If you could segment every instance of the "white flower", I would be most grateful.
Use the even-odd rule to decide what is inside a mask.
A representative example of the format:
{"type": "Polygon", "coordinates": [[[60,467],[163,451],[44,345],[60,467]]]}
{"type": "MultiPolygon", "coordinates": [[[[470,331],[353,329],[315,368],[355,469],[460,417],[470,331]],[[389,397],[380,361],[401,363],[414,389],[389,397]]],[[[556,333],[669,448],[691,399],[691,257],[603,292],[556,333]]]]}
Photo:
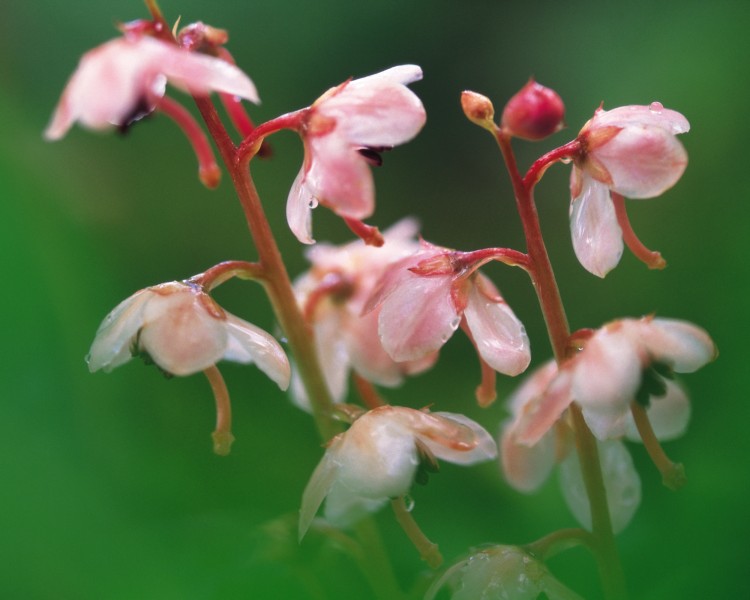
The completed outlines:
{"type": "Polygon", "coordinates": [[[170,282],[140,290],[117,306],[105,319],[99,328],[87,359],[90,371],[103,370],[107,372],[126,362],[139,353],[146,353],[155,364],[168,373],[183,376],[202,371],[223,359],[246,364],[254,363],[283,390],[289,386],[290,369],[287,357],[277,341],[263,330],[223,310],[197,284],[170,282]]]}
{"type": "Polygon", "coordinates": [[[401,497],[408,492],[422,460],[437,458],[458,464],[467,465],[494,458],[497,452],[494,440],[480,425],[461,415],[441,412],[433,413],[403,407],[383,406],[366,413],[357,419],[347,431],[332,440],[304,491],[300,513],[299,534],[303,537],[323,500],[327,498],[325,513],[327,519],[335,525],[348,525],[368,512],[376,510],[389,499],[401,497]]]}

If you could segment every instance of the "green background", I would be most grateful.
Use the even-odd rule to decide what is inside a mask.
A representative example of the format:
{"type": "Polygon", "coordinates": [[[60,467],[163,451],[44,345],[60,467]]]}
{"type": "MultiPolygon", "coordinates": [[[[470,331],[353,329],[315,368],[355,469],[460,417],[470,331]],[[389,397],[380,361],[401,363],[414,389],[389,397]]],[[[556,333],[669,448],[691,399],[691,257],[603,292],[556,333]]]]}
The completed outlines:
{"type": "MultiPolygon", "coordinates": [[[[168,380],[134,362],[108,375],[89,375],[83,360],[100,320],[118,302],[143,286],[190,276],[221,260],[256,257],[228,181],[210,193],[195,178],[195,160],[180,131],[166,118],[154,118],[123,137],[75,130],[55,145],[42,142],[41,133],[80,54],[115,35],[113,24],[147,15],[137,0],[10,2],[0,7],[0,253],[5,284],[0,304],[4,338],[0,416],[0,597],[21,599],[238,598],[367,598],[368,592],[357,569],[336,545],[312,534],[300,548],[291,535],[301,492],[322,451],[310,420],[253,367],[222,366],[232,395],[237,442],[230,457],[218,458],[209,450],[214,408],[208,385],[201,377],[168,380]]],[[[465,120],[458,104],[460,90],[473,89],[494,98],[497,109],[532,75],[565,99],[569,129],[540,144],[517,144],[521,164],[572,138],[602,100],[607,108],[658,101],[687,115],[693,130],[682,138],[691,158],[687,172],[675,188],[657,200],[627,203],[636,230],[646,244],[662,251],[670,267],[651,273],[628,253],[605,281],[586,274],[573,257],[567,223],[567,167],[555,166],[538,188],[541,219],[573,328],[595,327],[613,318],[651,313],[697,322],[711,332],[721,351],[720,360],[685,379],[694,401],[689,434],[666,449],[686,466],[690,484],[675,495],[664,488],[641,447],[631,447],[643,481],[643,503],[632,524],[617,538],[633,599],[747,597],[748,482],[747,338],[748,334],[748,76],[750,11],[745,1],[531,2],[420,0],[409,2],[163,0],[167,19],[199,20],[231,30],[230,50],[258,87],[264,104],[251,112],[258,122],[306,105],[333,84],[401,63],[420,63],[426,78],[414,87],[428,111],[428,125],[414,142],[386,155],[386,167],[376,172],[378,207],[372,222],[384,226],[408,214],[420,217],[426,239],[463,250],[491,246],[524,247],[507,180],[491,138],[465,120]]],[[[414,490],[415,517],[451,562],[482,543],[523,543],[573,523],[553,477],[536,496],[519,495],[503,484],[493,463],[466,470],[447,464],[427,487],[414,490]]],[[[501,402],[482,412],[472,402],[479,371],[467,341],[458,335],[446,346],[436,369],[387,394],[392,402],[468,413],[494,432],[506,413],[501,402]]],[[[286,132],[274,138],[275,159],[254,166],[255,178],[293,275],[304,269],[303,251],[286,228],[283,203],[302,156],[298,138],[286,132]]],[[[535,364],[550,356],[535,299],[522,273],[494,266],[487,270],[529,330],[535,364]]],[[[237,282],[218,289],[216,298],[229,310],[273,332],[274,322],[258,286],[237,282]]],[[[420,561],[387,510],[376,517],[403,587],[419,584],[420,561]]],[[[595,567],[584,551],[573,551],[550,562],[553,570],[586,598],[597,598],[595,567]]],[[[350,237],[338,219],[321,209],[315,212],[315,237],[342,242],[350,237]]],[[[500,377],[501,398],[517,383],[500,377]]]]}

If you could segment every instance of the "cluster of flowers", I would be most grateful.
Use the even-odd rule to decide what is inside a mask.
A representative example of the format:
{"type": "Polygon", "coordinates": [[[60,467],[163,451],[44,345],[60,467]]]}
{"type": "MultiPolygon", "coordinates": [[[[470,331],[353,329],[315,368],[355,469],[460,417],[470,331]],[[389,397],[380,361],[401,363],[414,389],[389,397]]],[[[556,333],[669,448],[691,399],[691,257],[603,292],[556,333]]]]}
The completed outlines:
{"type": "MultiPolygon", "coordinates": [[[[254,85],[235,65],[223,47],[227,35],[207,26],[190,26],[174,37],[148,20],[123,25],[123,36],[86,53],[68,84],[46,132],[48,139],[60,139],[76,121],[90,128],[125,127],[156,110],[170,115],[182,126],[196,148],[204,181],[216,183],[214,164],[195,123],[165,94],[167,82],[197,97],[218,92],[250,146],[280,128],[297,130],[304,144],[304,163],[288,194],[287,215],[290,228],[301,242],[312,245],[311,210],[320,203],[341,216],[362,239],[340,246],[317,244],[307,253],[312,266],[294,285],[299,307],[311,327],[326,382],[335,402],[345,402],[350,374],[377,385],[392,386],[435,365],[442,345],[461,327],[478,353],[483,376],[476,396],[483,406],[495,400],[495,372],[515,377],[526,370],[532,357],[524,327],[480,267],[493,259],[514,265],[514,252],[495,248],[462,253],[417,239],[417,223],[406,219],[382,234],[361,222],[374,212],[374,188],[369,165],[379,160],[378,152],[412,139],[425,123],[425,108],[406,85],[421,78],[420,67],[405,65],[334,87],[308,107],[257,128],[243,123],[237,100],[259,101],[254,85]]],[[[676,437],[686,428],[689,406],[683,389],[671,380],[672,372],[692,372],[716,357],[715,345],[704,331],[686,322],[650,317],[621,319],[575,337],[575,351],[568,360],[539,367],[510,399],[511,417],[500,435],[501,465],[510,483],[522,491],[536,490],[556,463],[561,463],[565,496],[578,520],[590,527],[590,515],[571,441],[567,410],[575,402],[600,444],[605,481],[616,530],[626,526],[639,500],[639,482],[621,439],[676,437]]],[[[636,241],[621,207],[622,196],[651,199],[677,182],[687,164],[686,152],[675,136],[690,128],[684,116],[656,104],[597,111],[570,145],[566,158],[572,158],[570,222],[575,252],[584,268],[602,277],[618,263],[625,243],[652,266],[662,266],[636,241]]],[[[299,533],[303,535],[326,497],[326,519],[345,525],[390,499],[406,495],[421,466],[439,459],[466,465],[496,457],[497,443],[482,426],[461,415],[385,405],[362,412],[347,431],[332,439],[303,496],[299,533]]],[[[117,306],[100,327],[88,358],[90,370],[110,370],[137,355],[145,355],[167,373],[184,376],[210,369],[221,359],[255,364],[284,390],[291,385],[295,400],[304,407],[310,402],[301,383],[296,382],[283,349],[270,334],[220,308],[209,294],[215,282],[198,275],[186,281],[166,283],[141,290],[117,306]]],[[[501,127],[509,136],[538,140],[561,128],[563,103],[553,91],[531,82],[505,106],[501,127]]],[[[482,579],[486,564],[500,564],[486,572],[529,567],[520,550],[500,547],[477,558],[470,579],[482,579]]],[[[494,115],[481,101],[465,112],[474,122],[487,123],[494,115]]],[[[556,596],[557,583],[545,574],[530,592],[556,596]]]]}

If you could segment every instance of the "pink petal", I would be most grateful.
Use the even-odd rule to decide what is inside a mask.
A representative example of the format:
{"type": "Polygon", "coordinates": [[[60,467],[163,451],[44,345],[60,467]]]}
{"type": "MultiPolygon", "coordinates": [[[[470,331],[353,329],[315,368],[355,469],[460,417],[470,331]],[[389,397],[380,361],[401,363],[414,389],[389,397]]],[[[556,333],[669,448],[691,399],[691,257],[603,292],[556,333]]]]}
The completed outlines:
{"type": "Polygon", "coordinates": [[[452,278],[439,276],[431,277],[423,277],[409,272],[400,285],[396,287],[383,303],[379,318],[379,333],[383,347],[395,361],[417,360],[430,353],[437,351],[453,334],[460,323],[460,317],[451,300],[452,278]]]}
{"type": "Polygon", "coordinates": [[[690,323],[679,320],[659,318],[646,318],[638,322],[641,340],[652,359],[669,365],[676,371],[682,373],[693,372],[715,359],[718,354],[717,348],[706,331],[690,323]]]}
{"type": "Polygon", "coordinates": [[[403,65],[363,78],[354,80],[344,85],[341,91],[332,95],[321,102],[319,108],[322,114],[336,119],[337,127],[351,144],[374,147],[398,145],[410,140],[420,131],[426,120],[425,111],[419,98],[404,85],[421,79],[423,73],[419,67],[412,65],[403,65]]]}
{"type": "Polygon", "coordinates": [[[514,426],[516,441],[527,446],[532,446],[538,443],[549,432],[565,411],[573,400],[571,393],[572,373],[566,369],[560,371],[551,381],[542,395],[531,398],[529,402],[525,404],[517,422],[514,426]]]}
{"type": "Polygon", "coordinates": [[[674,135],[688,132],[690,128],[689,122],[682,114],[676,111],[663,108],[659,103],[655,102],[648,106],[642,105],[632,105],[620,107],[606,111],[602,110],[597,112],[590,126],[601,127],[614,126],[621,127],[640,126],[660,128],[674,135]]]}
{"type": "Polygon", "coordinates": [[[507,304],[494,293],[491,297],[487,292],[496,291],[490,282],[479,273],[474,284],[470,286],[467,305],[464,314],[480,355],[489,366],[503,374],[514,376],[522,372],[528,367],[530,360],[529,341],[524,327],[507,304]]]}
{"type": "Polygon", "coordinates": [[[520,491],[529,493],[538,489],[548,477],[556,462],[555,457],[555,442],[554,431],[548,431],[537,443],[532,446],[521,444],[516,440],[514,423],[508,421],[503,427],[500,439],[500,449],[501,465],[505,478],[511,486],[520,491]]]}
{"type": "Polygon", "coordinates": [[[320,506],[332,487],[337,474],[337,465],[331,454],[340,443],[340,438],[335,438],[331,445],[317,466],[304,490],[302,498],[298,528],[298,539],[302,540],[320,506]]]}
{"type": "Polygon", "coordinates": [[[687,153],[682,145],[673,134],[661,128],[653,127],[626,127],[605,144],[593,151],[592,155],[605,166],[612,178],[611,188],[624,196],[631,198],[649,198],[657,196],[673,186],[681,177],[687,165],[687,153]]]}
{"type": "MultiPolygon", "coordinates": [[[[614,533],[619,533],[628,525],[636,511],[641,499],[641,483],[631,457],[623,443],[619,441],[598,442],[599,454],[610,516],[614,533]]],[[[560,482],[564,498],[574,516],[586,529],[591,530],[591,521],[590,504],[583,479],[577,454],[572,452],[560,465],[560,482]]]]}
{"type": "Polygon", "coordinates": [[[323,318],[316,320],[314,327],[314,335],[316,348],[324,378],[334,402],[340,402],[344,400],[347,392],[350,361],[346,344],[342,332],[343,322],[337,309],[333,306],[323,318]]]}
{"type": "Polygon", "coordinates": [[[613,203],[607,186],[584,173],[582,179],[582,184],[579,196],[573,198],[570,208],[570,226],[575,254],[582,266],[591,273],[602,278],[619,263],[623,250],[622,232],[617,220],[613,203]]]}
{"type": "Polygon", "coordinates": [[[291,372],[290,365],[286,355],[276,339],[262,329],[235,316],[227,313],[226,326],[228,334],[228,343],[223,358],[228,360],[246,364],[253,363],[279,386],[280,390],[285,390],[289,387],[291,372]]]}
{"type": "Polygon", "coordinates": [[[494,439],[482,426],[465,416],[460,414],[445,412],[430,413],[419,411],[412,411],[413,419],[412,426],[419,440],[427,446],[436,458],[462,465],[469,465],[493,459],[497,456],[497,446],[494,439]]]}

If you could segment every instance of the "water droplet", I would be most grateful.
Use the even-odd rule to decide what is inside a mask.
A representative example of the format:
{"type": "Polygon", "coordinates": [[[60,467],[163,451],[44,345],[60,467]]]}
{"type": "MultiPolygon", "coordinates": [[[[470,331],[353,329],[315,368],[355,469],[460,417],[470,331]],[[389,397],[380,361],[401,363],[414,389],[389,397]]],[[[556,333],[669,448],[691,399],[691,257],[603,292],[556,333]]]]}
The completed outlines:
{"type": "Polygon", "coordinates": [[[663,109],[663,105],[659,102],[652,102],[649,107],[649,110],[653,113],[660,114],[663,109]]]}
{"type": "Polygon", "coordinates": [[[572,158],[568,157],[565,157],[560,159],[560,162],[564,164],[569,164],[572,162],[572,158]]]}
{"type": "Polygon", "coordinates": [[[411,512],[414,509],[415,503],[414,499],[409,495],[405,495],[404,498],[405,507],[407,512],[411,512]]]}
{"type": "Polygon", "coordinates": [[[458,316],[451,320],[450,325],[453,330],[457,329],[460,323],[461,320],[462,319],[458,316]]]}
{"type": "Polygon", "coordinates": [[[309,208],[313,209],[317,207],[318,205],[319,204],[317,199],[314,198],[310,200],[308,204],[309,208]]]}

